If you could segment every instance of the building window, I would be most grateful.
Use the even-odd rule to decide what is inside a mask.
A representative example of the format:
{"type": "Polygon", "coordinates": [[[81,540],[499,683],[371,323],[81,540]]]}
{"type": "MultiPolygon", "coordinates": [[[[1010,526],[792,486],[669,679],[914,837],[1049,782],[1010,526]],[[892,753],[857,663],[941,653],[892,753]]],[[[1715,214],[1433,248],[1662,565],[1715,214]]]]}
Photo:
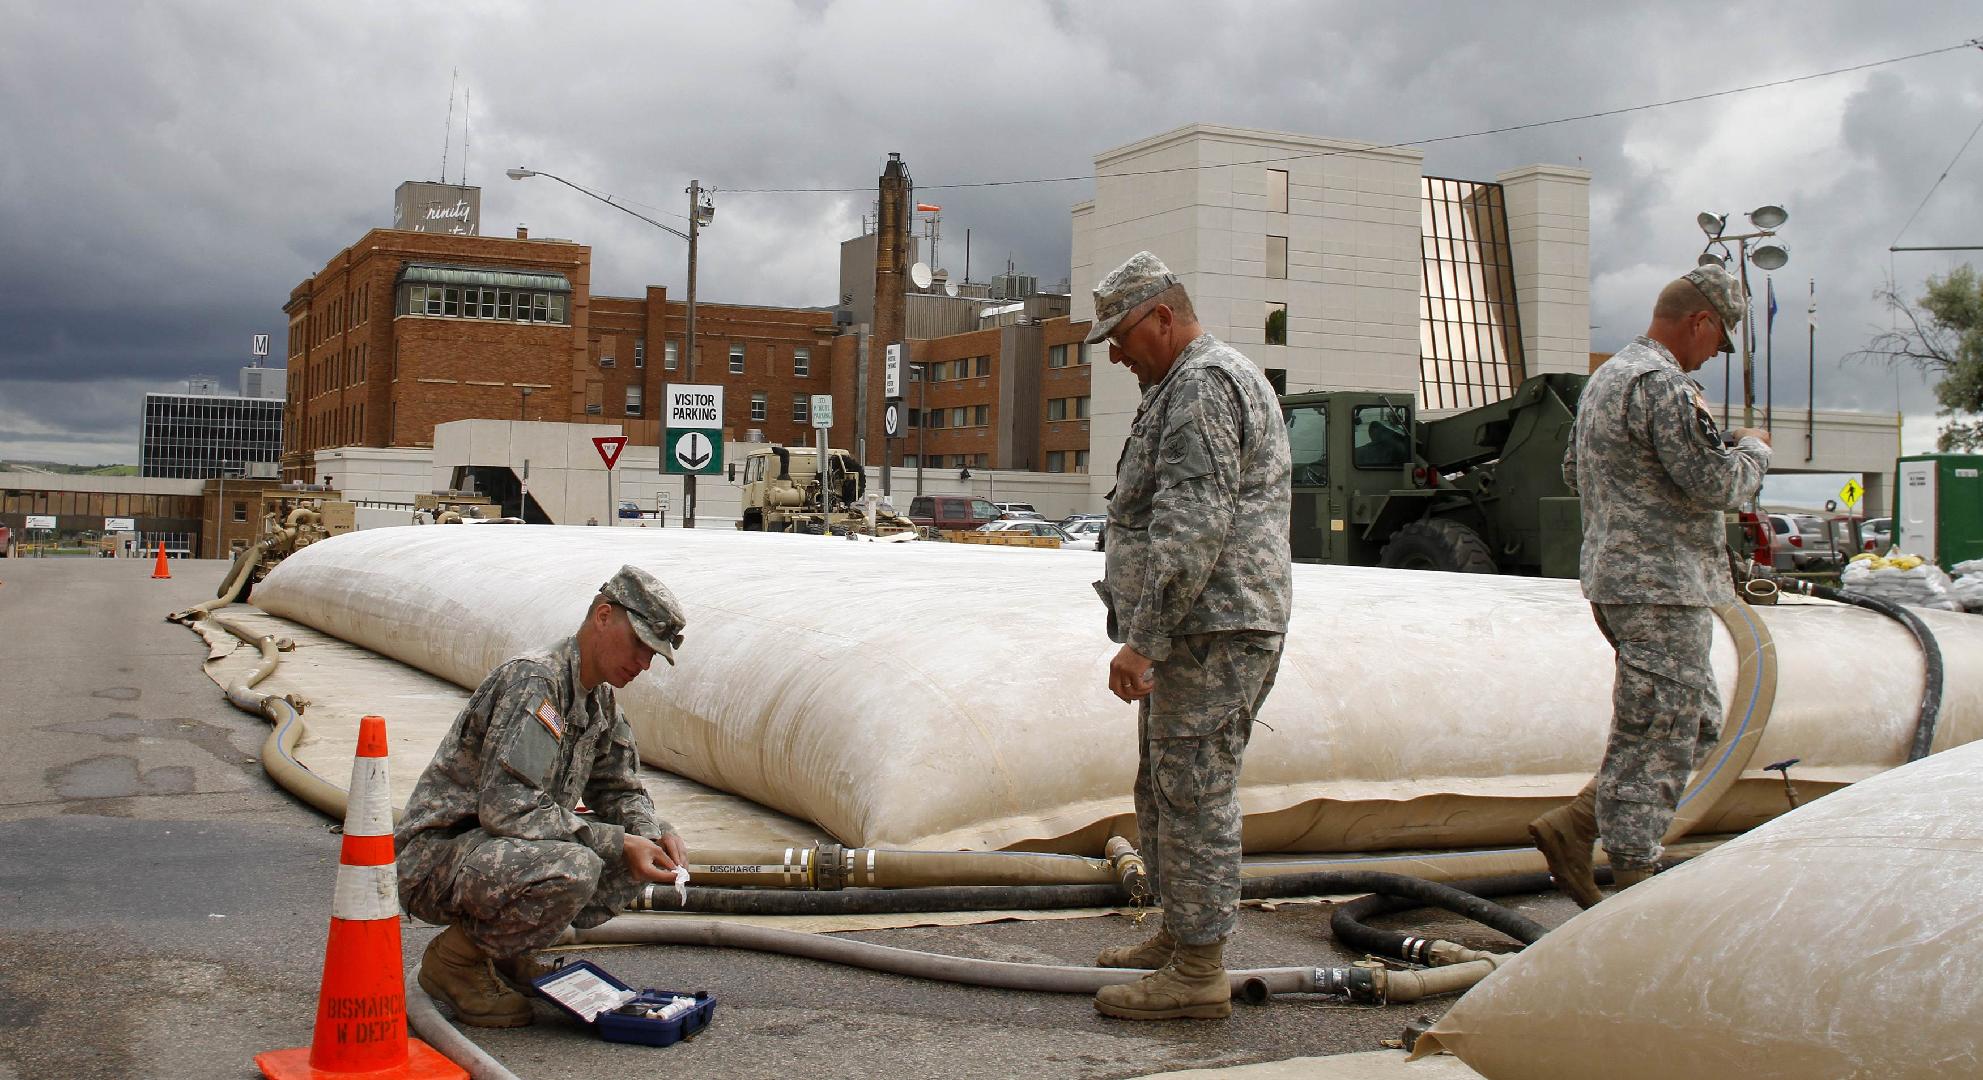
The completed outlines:
{"type": "Polygon", "coordinates": [[[626,387],[625,414],[630,417],[638,417],[642,415],[643,401],[643,388],[637,385],[626,387]]]}
{"type": "Polygon", "coordinates": [[[940,382],[947,380],[949,368],[949,362],[941,361],[930,364],[928,375],[930,382],[940,382]]]}
{"type": "Polygon", "coordinates": [[[980,356],[975,359],[975,375],[978,377],[989,377],[991,366],[991,359],[989,355],[980,356]]]}
{"type": "Polygon", "coordinates": [[[793,374],[797,377],[809,377],[810,359],[810,349],[805,347],[799,347],[794,349],[793,366],[793,374]]]}
{"type": "Polygon", "coordinates": [[[567,296],[563,293],[517,291],[486,286],[462,288],[457,286],[411,284],[400,287],[399,310],[401,314],[543,322],[564,324],[568,322],[567,296]]]}
{"type": "Polygon", "coordinates": [[[974,407],[974,425],[981,427],[988,426],[989,420],[989,405],[979,405],[974,407]]]}
{"type": "Polygon", "coordinates": [[[1068,359],[1069,345],[1054,345],[1049,348],[1048,362],[1050,368],[1062,368],[1068,366],[1068,359]]]}
{"type": "Polygon", "coordinates": [[[246,522],[247,518],[247,507],[245,502],[237,502],[233,504],[232,516],[232,520],[236,522],[246,522]]]}
{"type": "Polygon", "coordinates": [[[1270,279],[1286,279],[1288,275],[1288,247],[1287,238],[1283,236],[1267,235],[1265,250],[1265,276],[1270,279]]]}
{"type": "Polygon", "coordinates": [[[1090,347],[1086,342],[1078,343],[1078,364],[1083,365],[1091,364],[1090,347]]]}
{"type": "Polygon", "coordinates": [[[926,425],[932,429],[940,429],[946,426],[947,411],[943,409],[934,409],[926,412],[926,425]]]}
{"type": "Polygon", "coordinates": [[[585,413],[588,415],[602,415],[602,407],[601,403],[595,402],[588,402],[585,406],[585,413]]]}
{"type": "Polygon", "coordinates": [[[1090,397],[1083,397],[1051,399],[1048,403],[1048,421],[1062,421],[1072,419],[1087,419],[1090,397]]]}
{"type": "Polygon", "coordinates": [[[1426,409],[1464,409],[1492,403],[1506,398],[1523,380],[1526,372],[1503,193],[1499,184],[1426,177],[1421,180],[1421,362],[1420,401],[1426,409]]]}
{"type": "Polygon", "coordinates": [[[920,409],[912,408],[907,411],[907,418],[906,425],[910,428],[917,428],[922,426],[922,413],[920,409]]]}
{"type": "Polygon", "coordinates": [[[765,393],[752,393],[750,415],[751,420],[755,422],[764,422],[768,416],[768,399],[765,393]]]}
{"type": "Polygon", "coordinates": [[[680,343],[675,339],[670,338],[664,340],[664,370],[671,371],[677,370],[679,362],[680,343]]]}
{"type": "Polygon", "coordinates": [[[801,393],[794,393],[792,397],[792,421],[803,424],[809,422],[810,416],[808,395],[801,393]]]}
{"type": "Polygon", "coordinates": [[[1076,450],[1074,458],[1074,472],[1084,474],[1088,473],[1089,451],[1085,450],[1076,450]]]}
{"type": "Polygon", "coordinates": [[[1287,213],[1289,209],[1289,173],[1285,170],[1267,169],[1267,212],[1287,213]]]}
{"type": "Polygon", "coordinates": [[[1060,473],[1065,471],[1065,451],[1049,451],[1046,456],[1046,471],[1050,473],[1060,473]]]}
{"type": "Polygon", "coordinates": [[[966,407],[956,407],[951,410],[950,426],[957,428],[969,426],[970,410],[966,407]]]}
{"type": "Polygon", "coordinates": [[[907,468],[917,468],[919,464],[918,456],[914,454],[905,454],[902,461],[902,467],[907,468]]]}
{"type": "Polygon", "coordinates": [[[637,369],[645,367],[645,347],[644,338],[636,338],[634,345],[634,365],[637,369]]]}
{"type": "Polygon", "coordinates": [[[741,343],[733,343],[729,346],[728,361],[728,369],[730,374],[742,375],[745,371],[745,345],[741,343]]]}
{"type": "Polygon", "coordinates": [[[612,368],[616,366],[616,358],[610,355],[602,355],[599,359],[599,366],[603,369],[608,368],[612,368]]]}
{"type": "Polygon", "coordinates": [[[1264,329],[1264,340],[1267,345],[1287,345],[1287,304],[1278,302],[1267,302],[1264,329]]]}

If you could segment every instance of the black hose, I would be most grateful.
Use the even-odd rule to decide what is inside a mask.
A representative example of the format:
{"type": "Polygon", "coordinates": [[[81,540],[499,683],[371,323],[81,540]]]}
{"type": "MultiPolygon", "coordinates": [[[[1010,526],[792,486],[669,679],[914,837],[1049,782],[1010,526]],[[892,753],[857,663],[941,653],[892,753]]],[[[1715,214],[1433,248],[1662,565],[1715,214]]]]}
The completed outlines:
{"type": "Polygon", "coordinates": [[[1914,637],[1922,650],[1925,664],[1924,689],[1907,761],[1917,761],[1930,754],[1935,737],[1944,688],[1944,664],[1937,640],[1925,623],[1903,605],[1891,603],[1876,597],[1810,584],[1807,589],[1811,596],[1872,610],[1903,623],[1914,637]]]}
{"type": "MultiPolygon", "coordinates": [[[[1331,933],[1343,945],[1368,954],[1385,956],[1420,964],[1431,962],[1427,951],[1433,939],[1372,927],[1364,921],[1375,916],[1394,914],[1427,906],[1427,900],[1376,893],[1338,906],[1331,916],[1331,933]]],[[[1528,874],[1474,880],[1445,887],[1466,895],[1471,902],[1463,904],[1472,910],[1454,911],[1525,944],[1534,944],[1548,929],[1514,912],[1481,898],[1548,891],[1552,886],[1547,874],[1528,874]]],[[[1609,868],[1596,869],[1601,884],[1609,881],[1609,868]]],[[[1443,903],[1431,904],[1452,911],[1454,907],[1443,903]]]]}
{"type": "MultiPolygon", "coordinates": [[[[671,886],[653,886],[645,889],[635,905],[636,910],[759,915],[845,915],[890,913],[1003,910],[1044,910],[1122,906],[1132,902],[1119,886],[1112,884],[1029,886],[978,886],[820,891],[688,887],[684,906],[671,886]]],[[[1341,893],[1376,893],[1409,901],[1407,907],[1437,906],[1530,944],[1547,932],[1545,927],[1483,897],[1545,891],[1550,888],[1546,875],[1515,875],[1463,883],[1456,887],[1402,875],[1370,871],[1328,871],[1247,878],[1242,884],[1242,899],[1268,899],[1341,893]]]]}

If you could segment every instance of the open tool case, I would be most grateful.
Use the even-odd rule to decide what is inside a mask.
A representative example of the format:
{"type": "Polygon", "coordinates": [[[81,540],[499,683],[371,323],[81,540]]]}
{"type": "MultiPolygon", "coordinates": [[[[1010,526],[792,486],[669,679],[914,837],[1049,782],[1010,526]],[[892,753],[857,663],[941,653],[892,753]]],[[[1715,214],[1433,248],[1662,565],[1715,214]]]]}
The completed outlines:
{"type": "Polygon", "coordinates": [[[581,1022],[590,1025],[604,1041],[659,1046],[669,1046],[704,1029],[710,1023],[717,1001],[710,993],[647,989],[636,991],[591,962],[580,959],[533,981],[538,993],[581,1022]],[[664,1019],[647,1017],[631,1010],[661,1009],[677,998],[690,998],[695,1002],[679,1015],[664,1019]]]}

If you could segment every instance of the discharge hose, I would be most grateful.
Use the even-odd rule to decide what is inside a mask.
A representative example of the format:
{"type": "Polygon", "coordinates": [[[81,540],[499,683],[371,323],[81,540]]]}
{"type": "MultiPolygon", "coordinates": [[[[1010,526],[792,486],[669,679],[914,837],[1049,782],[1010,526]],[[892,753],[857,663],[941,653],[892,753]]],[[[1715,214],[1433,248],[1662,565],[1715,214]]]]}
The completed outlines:
{"type": "Polygon", "coordinates": [[[1805,587],[1812,596],[1875,611],[1903,624],[1917,641],[1924,658],[1924,686],[1915,729],[1906,761],[1921,760],[1932,752],[1942,703],[1945,675],[1944,664],[1938,641],[1925,622],[1904,606],[1880,598],[1807,583],[1805,587]]]}

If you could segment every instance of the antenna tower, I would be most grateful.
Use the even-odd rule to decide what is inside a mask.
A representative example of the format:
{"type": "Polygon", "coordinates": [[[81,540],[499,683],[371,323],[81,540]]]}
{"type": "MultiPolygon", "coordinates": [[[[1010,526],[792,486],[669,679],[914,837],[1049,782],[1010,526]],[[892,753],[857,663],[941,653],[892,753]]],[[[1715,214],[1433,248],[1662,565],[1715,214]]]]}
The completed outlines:
{"type": "Polygon", "coordinates": [[[442,166],[440,182],[445,184],[448,170],[448,161],[452,132],[452,116],[458,73],[458,67],[451,72],[450,92],[447,113],[447,121],[444,130],[444,142],[442,166]]]}
{"type": "Polygon", "coordinates": [[[461,179],[461,186],[467,187],[467,173],[469,154],[470,108],[472,100],[472,88],[464,88],[463,93],[464,132],[463,157],[461,179]]]}

